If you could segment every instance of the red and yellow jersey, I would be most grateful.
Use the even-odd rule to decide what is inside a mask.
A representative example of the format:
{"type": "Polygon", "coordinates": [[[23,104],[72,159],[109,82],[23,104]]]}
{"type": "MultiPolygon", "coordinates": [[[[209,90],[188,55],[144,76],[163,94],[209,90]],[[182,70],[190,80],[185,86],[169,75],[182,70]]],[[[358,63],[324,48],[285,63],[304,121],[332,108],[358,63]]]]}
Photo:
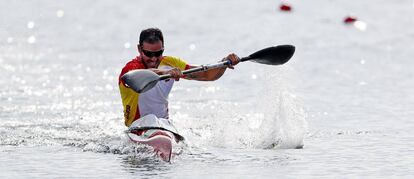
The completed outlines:
{"type": "MultiPolygon", "coordinates": [[[[168,95],[175,80],[161,81],[152,89],[146,92],[141,94],[134,91],[130,88],[126,86],[124,81],[120,77],[131,70],[140,69],[145,69],[145,67],[141,61],[140,57],[136,57],[126,64],[121,73],[119,77],[119,87],[123,105],[124,109],[124,117],[126,126],[130,126],[132,122],[141,117],[149,114],[153,114],[160,118],[168,118],[168,95]]],[[[177,57],[167,56],[163,56],[160,63],[158,69],[167,69],[175,67],[181,70],[185,70],[189,68],[189,65],[183,60],[177,57]]]]}

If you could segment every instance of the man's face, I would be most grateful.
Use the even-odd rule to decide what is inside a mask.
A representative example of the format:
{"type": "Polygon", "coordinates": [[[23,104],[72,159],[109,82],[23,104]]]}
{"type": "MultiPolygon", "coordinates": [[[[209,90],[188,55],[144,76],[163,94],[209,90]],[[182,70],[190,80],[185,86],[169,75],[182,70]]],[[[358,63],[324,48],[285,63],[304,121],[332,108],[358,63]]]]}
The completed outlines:
{"type": "Polygon", "coordinates": [[[156,41],[158,42],[152,43],[143,42],[143,44],[139,45],[138,46],[139,51],[143,64],[148,68],[157,68],[160,63],[162,56],[163,49],[163,45],[161,41],[156,41]]]}

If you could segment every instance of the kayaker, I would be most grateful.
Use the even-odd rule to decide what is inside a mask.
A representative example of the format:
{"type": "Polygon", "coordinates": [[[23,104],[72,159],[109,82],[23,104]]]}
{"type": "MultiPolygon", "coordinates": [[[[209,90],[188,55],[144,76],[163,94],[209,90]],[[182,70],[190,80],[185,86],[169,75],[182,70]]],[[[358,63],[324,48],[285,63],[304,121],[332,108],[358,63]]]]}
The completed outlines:
{"type": "MultiPolygon", "coordinates": [[[[137,45],[139,56],[137,56],[126,64],[123,68],[119,78],[119,87],[124,110],[125,125],[129,127],[133,122],[141,117],[152,114],[159,118],[169,119],[168,100],[168,96],[175,80],[166,80],[158,82],[156,86],[150,90],[140,94],[129,88],[121,78],[121,76],[129,71],[137,69],[148,69],[160,75],[169,74],[177,81],[181,78],[192,80],[207,81],[213,81],[219,79],[224,73],[227,67],[212,69],[204,72],[195,73],[190,75],[183,75],[181,71],[197,67],[197,65],[191,65],[180,58],[171,56],[163,56],[164,48],[164,40],[162,32],[157,28],[147,28],[149,29],[142,30],[139,37],[139,44],[137,45]]],[[[232,69],[239,63],[239,57],[232,53],[222,60],[231,60],[231,65],[227,66],[232,69]]]]}

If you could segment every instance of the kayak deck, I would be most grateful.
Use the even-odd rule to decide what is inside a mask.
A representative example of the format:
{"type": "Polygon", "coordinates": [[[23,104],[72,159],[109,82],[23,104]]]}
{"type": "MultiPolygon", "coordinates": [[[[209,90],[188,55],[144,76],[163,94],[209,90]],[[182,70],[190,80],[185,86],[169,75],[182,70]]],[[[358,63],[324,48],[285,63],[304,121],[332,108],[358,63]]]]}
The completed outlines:
{"type": "Polygon", "coordinates": [[[144,137],[143,135],[138,135],[134,133],[130,132],[131,133],[127,133],[127,135],[132,143],[148,145],[152,147],[153,148],[155,153],[164,161],[170,162],[169,161],[171,160],[172,152],[173,142],[175,142],[175,138],[174,136],[171,132],[163,130],[157,129],[155,132],[148,137],[144,137]]]}

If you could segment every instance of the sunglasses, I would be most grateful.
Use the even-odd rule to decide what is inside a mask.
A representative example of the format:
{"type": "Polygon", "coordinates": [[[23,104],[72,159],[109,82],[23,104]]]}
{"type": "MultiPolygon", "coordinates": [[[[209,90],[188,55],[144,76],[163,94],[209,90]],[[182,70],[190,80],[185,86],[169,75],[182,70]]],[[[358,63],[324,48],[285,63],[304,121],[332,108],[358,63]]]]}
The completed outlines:
{"type": "Polygon", "coordinates": [[[150,58],[155,57],[160,57],[162,54],[164,50],[165,49],[162,49],[158,51],[149,51],[142,49],[143,54],[148,57],[150,58]]]}

